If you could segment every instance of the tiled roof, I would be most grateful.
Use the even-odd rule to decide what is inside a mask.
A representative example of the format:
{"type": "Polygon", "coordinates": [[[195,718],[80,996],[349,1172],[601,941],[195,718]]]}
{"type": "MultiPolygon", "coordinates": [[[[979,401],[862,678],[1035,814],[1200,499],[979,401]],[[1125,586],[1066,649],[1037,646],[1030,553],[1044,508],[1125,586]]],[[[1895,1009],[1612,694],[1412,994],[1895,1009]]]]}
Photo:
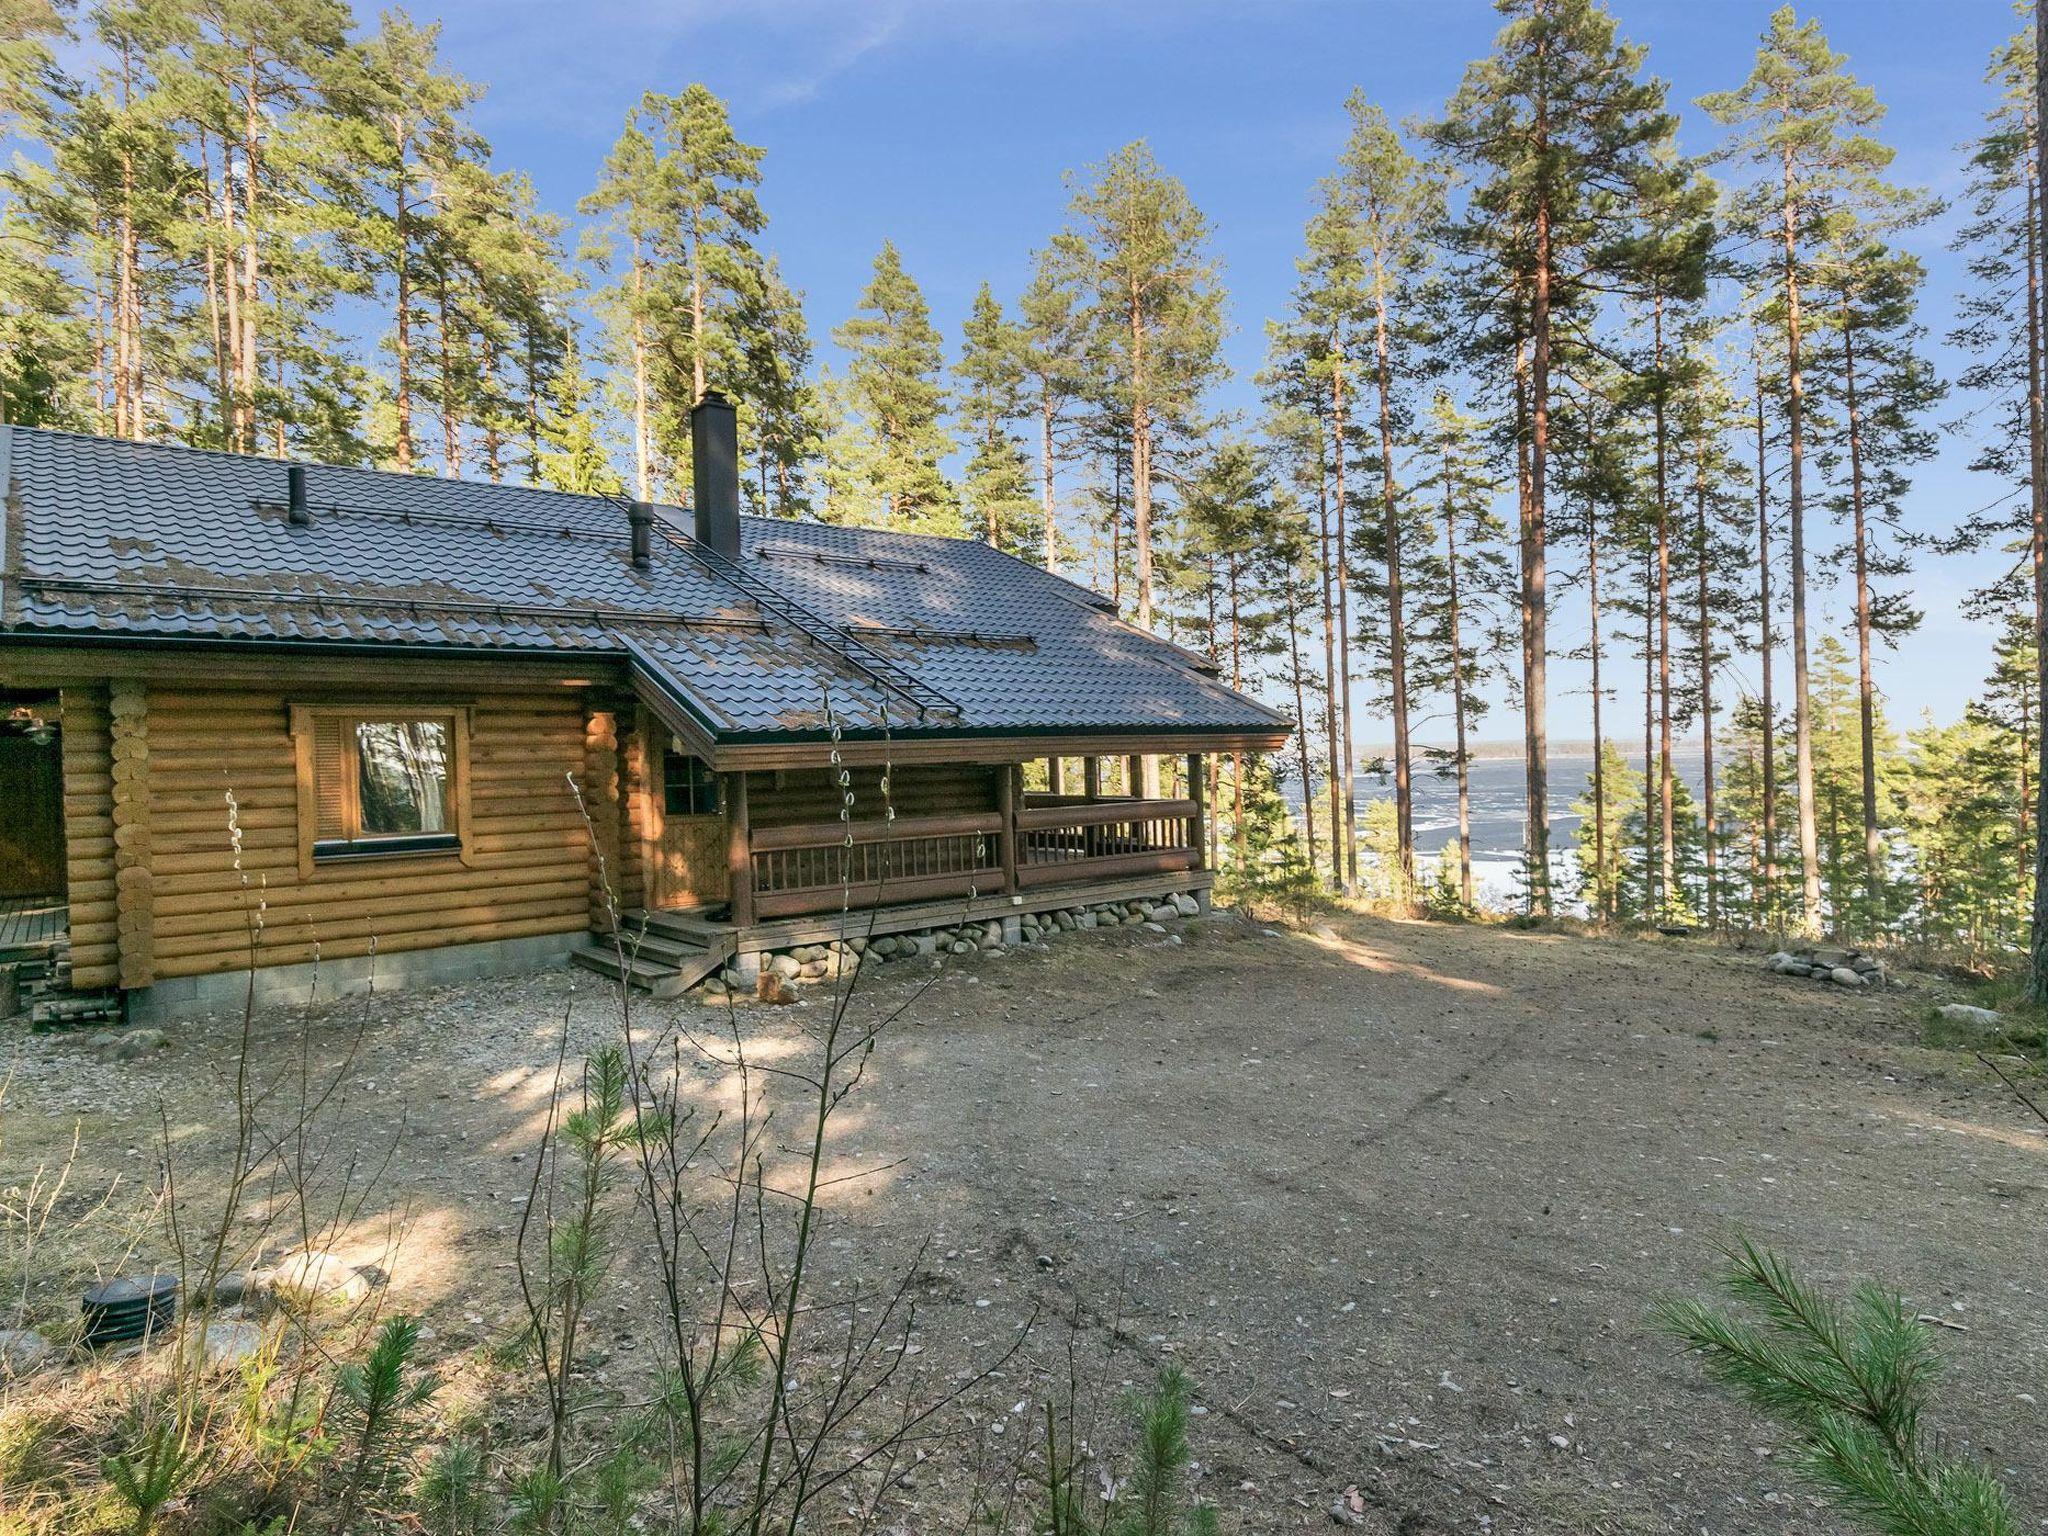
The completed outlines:
{"type": "Polygon", "coordinates": [[[0,545],[0,635],[395,645],[613,654],[653,672],[722,740],[821,733],[835,716],[844,730],[1274,732],[1283,717],[1214,680],[1189,654],[1117,620],[1091,592],[978,543],[770,519],[742,519],[742,558],[729,565],[701,553],[688,536],[688,513],[663,507],[650,569],[633,568],[624,506],[607,498],[348,468],[307,465],[308,527],[286,519],[286,467],[278,460],[0,426],[0,472],[8,497],[0,545]]]}

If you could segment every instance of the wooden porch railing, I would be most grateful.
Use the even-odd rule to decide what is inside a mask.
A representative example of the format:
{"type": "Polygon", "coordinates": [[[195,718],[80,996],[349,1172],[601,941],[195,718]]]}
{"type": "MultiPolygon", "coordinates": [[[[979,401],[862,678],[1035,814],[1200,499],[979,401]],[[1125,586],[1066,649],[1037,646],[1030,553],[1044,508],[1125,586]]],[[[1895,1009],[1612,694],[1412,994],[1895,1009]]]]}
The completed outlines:
{"type": "Polygon", "coordinates": [[[1016,812],[1018,844],[1017,871],[1019,884],[1026,887],[1107,877],[1196,868],[1200,808],[1195,800],[1133,799],[1028,805],[1016,812]]]}
{"type": "Polygon", "coordinates": [[[994,813],[807,824],[756,829],[750,834],[753,910],[761,917],[793,916],[837,909],[844,894],[855,907],[876,902],[907,902],[1006,890],[1002,849],[1003,817],[994,813]]]}
{"type": "Polygon", "coordinates": [[[1000,811],[753,828],[735,818],[733,860],[735,922],[837,911],[843,899],[852,906],[932,900],[1201,868],[1202,806],[1198,799],[1105,799],[1018,795],[1013,781],[1002,786],[1000,811]]]}

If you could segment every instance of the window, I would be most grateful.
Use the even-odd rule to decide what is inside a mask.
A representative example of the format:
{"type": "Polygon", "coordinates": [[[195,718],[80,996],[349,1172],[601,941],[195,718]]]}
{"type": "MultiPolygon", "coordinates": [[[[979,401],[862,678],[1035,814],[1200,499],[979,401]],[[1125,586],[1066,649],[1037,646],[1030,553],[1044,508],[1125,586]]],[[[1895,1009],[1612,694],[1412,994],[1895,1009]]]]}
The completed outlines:
{"type": "Polygon", "coordinates": [[[466,710],[408,715],[381,712],[298,708],[293,711],[294,733],[300,743],[302,869],[313,861],[398,854],[459,852],[462,848],[461,781],[466,764],[466,710]]]}
{"type": "Polygon", "coordinates": [[[404,836],[444,833],[448,830],[447,803],[451,734],[449,722],[440,720],[374,721],[356,721],[353,740],[358,807],[357,837],[404,836]]]}
{"type": "Polygon", "coordinates": [[[663,754],[663,793],[665,814],[672,816],[715,816],[721,813],[718,778],[709,765],[701,759],[670,749],[663,754]]]}

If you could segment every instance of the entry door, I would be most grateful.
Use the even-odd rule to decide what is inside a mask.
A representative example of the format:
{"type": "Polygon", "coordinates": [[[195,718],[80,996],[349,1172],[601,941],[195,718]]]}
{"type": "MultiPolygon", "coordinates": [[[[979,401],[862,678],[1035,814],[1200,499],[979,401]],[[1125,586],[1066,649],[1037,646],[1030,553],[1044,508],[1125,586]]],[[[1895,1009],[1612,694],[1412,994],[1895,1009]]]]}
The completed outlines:
{"type": "Polygon", "coordinates": [[[703,760],[670,748],[662,754],[660,795],[663,812],[655,859],[655,905],[668,909],[720,906],[730,899],[727,832],[719,778],[703,760]]]}
{"type": "Polygon", "coordinates": [[[7,792],[0,795],[0,898],[61,895],[66,887],[60,755],[55,732],[0,720],[0,780],[7,792]]]}

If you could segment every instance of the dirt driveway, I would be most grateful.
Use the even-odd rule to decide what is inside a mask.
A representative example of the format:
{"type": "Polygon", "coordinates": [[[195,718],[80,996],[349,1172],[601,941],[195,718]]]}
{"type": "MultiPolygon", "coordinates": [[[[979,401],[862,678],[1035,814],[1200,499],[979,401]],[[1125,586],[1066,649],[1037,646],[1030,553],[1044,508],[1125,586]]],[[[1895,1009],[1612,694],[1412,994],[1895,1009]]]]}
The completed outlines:
{"type": "MultiPolygon", "coordinates": [[[[880,1173],[835,1187],[821,1255],[828,1286],[898,1274],[925,1248],[920,1326],[940,1354],[990,1354],[1033,1309],[1081,1324],[1043,1324],[890,1512],[897,1530],[948,1530],[998,1426],[1054,1387],[1077,1340],[1117,1384],[1177,1360],[1197,1384],[1199,1488],[1240,1532],[1333,1528],[1331,1502],[1355,1484],[1373,1531],[1782,1532],[1834,1529],[1779,1465],[1774,1436],[1716,1393],[1643,1322],[1652,1295],[1696,1285],[1737,1230],[1781,1248],[1832,1288],[1877,1275],[1947,1322],[1937,1423],[1954,1445],[2003,1470],[2031,1520],[2048,1512],[2048,1138],[1966,1057],[1914,1045],[1927,993],[1879,999],[1764,977],[1755,959],[1704,948],[1342,918],[1319,938],[1218,917],[1166,937],[1126,929],[952,962],[887,1036],[838,1129],[833,1157],[880,1173]]],[[[611,1027],[588,978],[553,975],[417,997],[342,1002],[323,1012],[322,1029],[368,1023],[342,1107],[363,1145],[402,1148],[368,1208],[403,1211],[409,1229],[391,1268],[395,1303],[424,1310],[450,1353],[489,1338],[509,1296],[508,1239],[526,1183],[532,1115],[565,1009],[585,1039],[611,1027]]],[[[143,1172],[159,1115],[194,1149],[220,1115],[227,1052],[191,1029],[146,1061],[106,1066],[72,1042],[27,1041],[10,1111],[9,1161],[84,1120],[89,1173],[143,1172]]],[[[894,1009],[930,973],[908,961],[863,984],[861,1008],[894,1009]]],[[[759,1042],[794,1041],[823,1009],[745,1012],[759,1042]]],[[[604,1349],[614,1372],[641,1359],[634,1306],[620,1302],[604,1349]]]]}

